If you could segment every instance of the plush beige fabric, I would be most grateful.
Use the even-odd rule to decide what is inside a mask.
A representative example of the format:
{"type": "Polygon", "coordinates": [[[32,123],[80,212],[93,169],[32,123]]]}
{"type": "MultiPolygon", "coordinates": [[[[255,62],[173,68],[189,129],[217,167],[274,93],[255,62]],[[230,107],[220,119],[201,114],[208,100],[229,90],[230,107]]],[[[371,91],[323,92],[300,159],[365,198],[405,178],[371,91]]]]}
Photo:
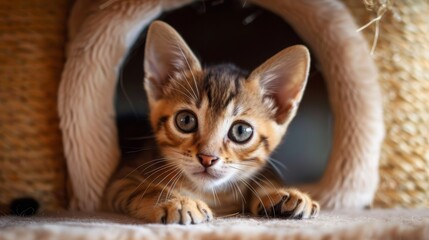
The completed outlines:
{"type": "MultiPolygon", "coordinates": [[[[70,32],[72,39],[68,47],[68,54],[59,91],[59,111],[65,152],[71,182],[74,194],[71,199],[71,208],[91,211],[99,208],[101,195],[108,180],[120,160],[114,114],[113,101],[119,67],[139,32],[162,12],[187,3],[191,0],[145,0],[123,1],[103,0],[97,1],[79,0],[75,5],[70,23],[70,32]],[[89,7],[84,4],[92,3],[89,7]]],[[[375,65],[370,56],[366,42],[360,33],[356,32],[357,27],[347,9],[339,0],[249,0],[249,2],[262,6],[284,18],[306,42],[320,65],[329,90],[330,99],[335,120],[333,148],[325,174],[320,182],[306,189],[326,208],[363,208],[371,203],[378,184],[378,162],[384,130],[380,92],[375,65]]]]}
{"type": "Polygon", "coordinates": [[[243,217],[223,218],[207,224],[186,226],[176,225],[144,224],[138,220],[116,215],[73,213],[46,214],[42,216],[29,218],[17,217],[0,217],[0,240],[53,239],[62,239],[66,240],[77,239],[82,240],[109,239],[137,239],[141,240],[150,239],[202,239],[206,240],[215,239],[299,239],[429,239],[429,209],[401,210],[386,210],[322,212],[318,218],[310,220],[271,220],[243,217]]]}

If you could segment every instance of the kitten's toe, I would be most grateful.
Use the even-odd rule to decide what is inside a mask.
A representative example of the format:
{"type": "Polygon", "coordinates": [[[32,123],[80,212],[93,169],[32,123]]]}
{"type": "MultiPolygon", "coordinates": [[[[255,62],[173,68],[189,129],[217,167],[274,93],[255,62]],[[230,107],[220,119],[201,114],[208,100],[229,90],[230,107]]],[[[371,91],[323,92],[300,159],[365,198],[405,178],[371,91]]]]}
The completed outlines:
{"type": "Polygon", "coordinates": [[[192,224],[197,224],[209,221],[213,219],[213,215],[210,209],[204,202],[187,198],[176,198],[178,199],[173,199],[161,205],[160,208],[164,209],[164,215],[160,211],[157,223],[176,224],[174,223],[187,225],[192,224]]]}
{"type": "Polygon", "coordinates": [[[192,200],[184,200],[182,204],[182,210],[179,211],[181,215],[181,222],[179,223],[186,225],[193,224],[197,224],[202,222],[204,218],[202,213],[198,210],[196,202],[192,200]]]}
{"type": "Polygon", "coordinates": [[[197,200],[187,199],[182,201],[182,209],[181,213],[182,219],[181,223],[186,225],[189,224],[197,224],[210,221],[213,219],[213,215],[211,209],[204,202],[197,200]]]}
{"type": "MultiPolygon", "coordinates": [[[[281,205],[281,209],[280,216],[282,217],[294,219],[307,219],[316,215],[312,216],[313,206],[318,206],[317,202],[313,202],[309,196],[296,190],[292,189],[293,190],[288,190],[288,198],[284,200],[284,201],[281,205]]],[[[318,213],[318,207],[313,210],[318,213]]]]}
{"type": "Polygon", "coordinates": [[[180,201],[173,200],[175,201],[168,201],[165,207],[166,211],[166,219],[165,223],[167,224],[171,224],[178,223],[181,221],[181,211],[182,207],[180,201]]]}
{"type": "Polygon", "coordinates": [[[310,218],[312,218],[317,217],[320,211],[320,207],[318,203],[314,201],[312,203],[311,213],[310,214],[310,218]]]}
{"type": "Polygon", "coordinates": [[[202,216],[202,219],[199,219],[201,223],[202,222],[209,222],[213,220],[213,213],[212,211],[206,203],[202,201],[198,200],[196,200],[197,207],[202,216]]]}
{"type": "Polygon", "coordinates": [[[179,201],[175,199],[159,204],[151,210],[151,212],[149,216],[149,222],[154,223],[170,224],[179,223],[181,222],[181,216],[180,212],[182,208],[180,201],[179,201]]]}
{"type": "Polygon", "coordinates": [[[258,215],[270,217],[275,217],[295,219],[305,219],[315,217],[318,215],[320,209],[317,202],[312,201],[310,197],[306,194],[302,193],[297,190],[293,189],[282,189],[266,195],[261,198],[261,203],[258,207],[258,215]]]}

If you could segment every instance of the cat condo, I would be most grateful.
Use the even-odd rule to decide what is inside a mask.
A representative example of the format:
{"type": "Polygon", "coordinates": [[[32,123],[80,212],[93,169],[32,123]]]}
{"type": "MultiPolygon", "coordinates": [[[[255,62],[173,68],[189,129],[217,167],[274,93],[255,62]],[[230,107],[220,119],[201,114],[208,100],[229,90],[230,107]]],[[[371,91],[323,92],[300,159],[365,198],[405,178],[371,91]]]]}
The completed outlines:
{"type": "MultiPolygon", "coordinates": [[[[98,208],[105,185],[118,164],[120,157],[118,142],[118,131],[115,122],[115,107],[113,103],[118,81],[123,85],[121,67],[127,60],[127,54],[133,53],[133,47],[140,34],[150,23],[164,12],[176,9],[190,3],[190,1],[168,1],[148,2],[108,1],[88,7],[78,1],[73,10],[70,22],[70,42],[67,49],[68,54],[59,92],[59,107],[64,146],[73,194],[71,205],[73,209],[93,210],[98,208]]],[[[330,158],[323,176],[319,182],[305,187],[325,208],[362,208],[370,205],[378,185],[378,162],[383,134],[383,125],[381,95],[377,79],[376,67],[370,56],[368,46],[360,33],[356,32],[357,26],[344,4],[334,1],[250,1],[244,4],[254,4],[278,15],[291,26],[310,49],[325,79],[334,120],[332,146],[330,158]]],[[[273,34],[271,38],[281,38],[282,34],[273,34]]]]}
{"type": "MultiPolygon", "coordinates": [[[[104,187],[119,161],[120,153],[114,101],[122,68],[141,34],[151,21],[165,13],[189,5],[192,1],[130,1],[114,0],[96,1],[76,0],[69,18],[67,54],[63,54],[67,13],[69,9],[68,1],[47,2],[43,5],[30,4],[28,8],[18,8],[14,2],[4,3],[4,9],[10,9],[0,23],[15,30],[8,35],[14,40],[1,44],[5,54],[14,48],[16,58],[1,54],[3,62],[0,73],[3,79],[0,91],[2,105],[0,117],[0,167],[1,211],[16,198],[31,197],[38,201],[44,210],[65,209],[69,204],[72,209],[93,210],[99,206],[104,187]],[[33,48],[22,47],[19,43],[32,39],[33,48]],[[58,105],[61,131],[57,114],[54,110],[58,105]],[[65,192],[67,184],[71,191],[65,192]]],[[[366,1],[367,10],[362,2],[345,0],[303,1],[254,0],[246,3],[256,5],[284,19],[311,50],[313,58],[325,81],[333,117],[333,129],[332,144],[326,169],[320,181],[305,187],[325,208],[361,208],[371,204],[375,193],[377,193],[374,203],[378,206],[428,206],[429,178],[427,149],[428,97],[422,73],[427,72],[427,37],[427,1],[415,1],[411,4],[388,0],[390,6],[381,1],[366,1]],[[378,16],[383,16],[374,56],[370,57],[368,43],[372,44],[373,34],[371,26],[360,32],[355,31],[378,16]],[[383,112],[386,126],[386,139],[383,145],[383,112]],[[380,72],[378,80],[376,66],[380,72]],[[379,172],[381,181],[378,185],[379,172]]],[[[274,33],[271,39],[281,38],[274,33]]]]}

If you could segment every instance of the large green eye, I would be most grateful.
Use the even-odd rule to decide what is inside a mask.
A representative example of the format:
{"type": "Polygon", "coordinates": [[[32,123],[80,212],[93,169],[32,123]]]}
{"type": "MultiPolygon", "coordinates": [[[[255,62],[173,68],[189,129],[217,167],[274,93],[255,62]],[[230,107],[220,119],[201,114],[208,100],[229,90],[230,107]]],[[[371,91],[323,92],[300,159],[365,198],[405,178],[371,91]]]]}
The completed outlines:
{"type": "Polygon", "coordinates": [[[253,129],[251,125],[245,122],[241,121],[234,123],[231,127],[228,133],[228,137],[233,141],[237,143],[244,143],[250,140],[253,135],[253,129]]]}
{"type": "Polygon", "coordinates": [[[182,110],[176,114],[175,120],[176,126],[180,131],[184,133],[188,133],[195,132],[197,129],[198,124],[197,119],[194,113],[188,110],[182,110]]]}

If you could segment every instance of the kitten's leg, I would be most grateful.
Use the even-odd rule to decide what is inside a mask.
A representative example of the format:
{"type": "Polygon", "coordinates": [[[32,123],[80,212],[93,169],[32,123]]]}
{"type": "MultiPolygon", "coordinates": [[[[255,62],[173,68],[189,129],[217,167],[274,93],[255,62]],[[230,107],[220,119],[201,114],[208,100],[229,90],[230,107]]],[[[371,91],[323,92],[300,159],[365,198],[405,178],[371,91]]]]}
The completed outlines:
{"type": "Polygon", "coordinates": [[[259,185],[259,188],[256,188],[258,195],[253,195],[250,204],[250,209],[253,215],[272,217],[296,219],[304,219],[316,217],[320,210],[319,204],[311,199],[308,195],[295,189],[285,188],[274,188],[273,186],[259,185]]]}
{"type": "Polygon", "coordinates": [[[195,224],[213,220],[213,214],[207,204],[201,201],[182,196],[173,190],[157,184],[149,184],[150,181],[146,181],[139,176],[130,175],[113,181],[106,189],[105,196],[106,206],[107,210],[126,214],[153,223],[168,223],[195,224]]]}

